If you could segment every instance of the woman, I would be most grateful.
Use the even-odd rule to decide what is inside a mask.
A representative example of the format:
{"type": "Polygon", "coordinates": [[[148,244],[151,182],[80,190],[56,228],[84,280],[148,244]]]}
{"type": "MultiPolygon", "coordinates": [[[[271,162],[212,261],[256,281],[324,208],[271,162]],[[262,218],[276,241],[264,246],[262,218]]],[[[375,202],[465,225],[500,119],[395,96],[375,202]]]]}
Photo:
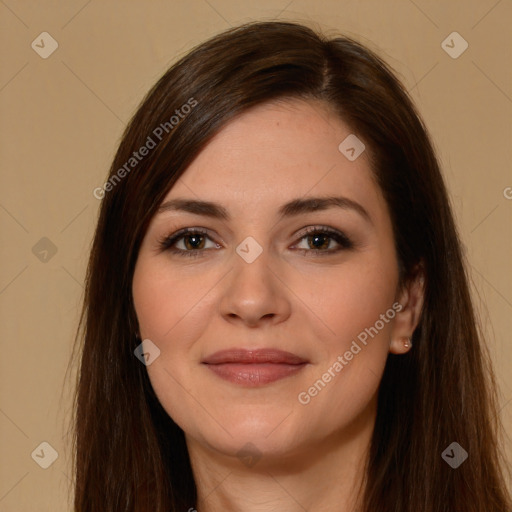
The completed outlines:
{"type": "Polygon", "coordinates": [[[425,127],[399,81],[379,57],[353,40],[342,37],[329,40],[302,25],[260,21],[229,30],[200,45],[174,65],[150,91],[125,131],[106,183],[93,192],[102,202],[89,267],[82,320],[83,342],[76,400],[76,511],[283,510],[502,512],[511,508],[500,460],[500,433],[493,379],[470,297],[461,249],[442,176],[425,127]]]}

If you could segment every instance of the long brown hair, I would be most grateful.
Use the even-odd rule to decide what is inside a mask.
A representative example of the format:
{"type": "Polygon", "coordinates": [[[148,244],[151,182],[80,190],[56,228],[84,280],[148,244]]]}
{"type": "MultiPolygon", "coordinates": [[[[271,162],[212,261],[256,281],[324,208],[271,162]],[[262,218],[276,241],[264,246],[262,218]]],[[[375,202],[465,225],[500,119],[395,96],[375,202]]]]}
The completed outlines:
{"type": "Polygon", "coordinates": [[[512,508],[504,477],[504,462],[499,448],[502,441],[495,382],[470,296],[465,264],[445,185],[426,129],[404,88],[390,68],[372,51],[348,37],[329,38],[303,25],[284,22],[253,22],[228,30],[198,46],[169,69],[148,94],[124,132],[106,184],[98,194],[102,200],[86,278],[85,299],[74,349],[80,356],[75,402],[74,434],[75,512],[163,512],[188,510],[196,505],[196,490],[183,432],[161,407],[150,384],[145,366],[134,356],[138,326],[131,294],[134,265],[149,222],[168,191],[213,136],[236,116],[259,104],[283,97],[322,100],[365,142],[374,172],[389,207],[403,282],[421,260],[425,269],[425,300],[421,320],[413,336],[413,350],[406,356],[389,355],[379,391],[378,410],[366,473],[363,512],[503,512],[512,508]],[[455,441],[470,455],[467,460],[454,470],[441,455],[455,441]]]}

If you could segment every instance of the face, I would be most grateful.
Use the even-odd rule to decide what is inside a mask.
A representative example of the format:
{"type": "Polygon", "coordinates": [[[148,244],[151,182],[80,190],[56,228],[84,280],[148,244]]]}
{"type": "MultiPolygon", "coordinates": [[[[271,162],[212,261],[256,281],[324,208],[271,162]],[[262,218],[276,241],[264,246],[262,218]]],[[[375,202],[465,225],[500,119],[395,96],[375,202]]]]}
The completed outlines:
{"type": "Polygon", "coordinates": [[[200,153],[167,195],[147,231],[140,250],[133,280],[133,296],[142,338],[149,353],[159,348],[160,354],[146,369],[162,406],[186,434],[187,442],[224,455],[235,455],[248,443],[269,459],[315,447],[331,438],[349,437],[354,427],[374,415],[376,394],[388,353],[403,326],[398,283],[398,268],[389,213],[381,191],[373,178],[365,151],[354,160],[351,150],[340,151],[339,145],[353,132],[321,103],[292,100],[259,106],[230,122],[200,153]],[[314,209],[306,200],[313,198],[339,198],[314,209]],[[188,201],[209,203],[192,205],[188,201]]]}

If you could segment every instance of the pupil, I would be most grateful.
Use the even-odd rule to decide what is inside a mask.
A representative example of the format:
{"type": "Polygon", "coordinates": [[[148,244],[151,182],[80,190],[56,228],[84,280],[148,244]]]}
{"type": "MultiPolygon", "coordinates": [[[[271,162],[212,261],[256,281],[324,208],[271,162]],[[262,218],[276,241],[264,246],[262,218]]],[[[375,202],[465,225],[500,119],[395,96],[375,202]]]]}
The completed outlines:
{"type": "Polygon", "coordinates": [[[190,248],[189,245],[192,248],[198,248],[201,242],[200,240],[202,237],[202,235],[189,235],[186,239],[186,241],[189,243],[186,243],[187,247],[190,248]],[[191,242],[193,243],[190,243],[191,240],[196,240],[191,242]]]}
{"type": "Polygon", "coordinates": [[[314,241],[313,243],[315,244],[316,248],[321,247],[325,245],[325,238],[327,237],[320,235],[313,235],[312,237],[314,241]],[[319,239],[324,239],[324,243],[319,246],[316,245],[319,239]]]}

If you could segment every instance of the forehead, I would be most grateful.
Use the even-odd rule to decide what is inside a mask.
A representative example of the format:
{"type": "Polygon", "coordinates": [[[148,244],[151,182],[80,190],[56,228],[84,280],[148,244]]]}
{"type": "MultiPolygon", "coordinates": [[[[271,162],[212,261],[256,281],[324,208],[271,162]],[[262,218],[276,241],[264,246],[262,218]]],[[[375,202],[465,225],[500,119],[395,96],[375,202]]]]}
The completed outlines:
{"type": "Polygon", "coordinates": [[[342,195],[358,202],[365,202],[369,208],[382,206],[380,191],[373,178],[367,154],[364,150],[359,157],[351,162],[339,148],[340,144],[350,136],[354,136],[350,128],[322,102],[288,99],[260,105],[238,116],[217,133],[189,166],[166,196],[163,202],[176,198],[185,198],[221,203],[234,215],[262,214],[262,208],[269,211],[274,210],[292,198],[325,195],[342,195]]]}

